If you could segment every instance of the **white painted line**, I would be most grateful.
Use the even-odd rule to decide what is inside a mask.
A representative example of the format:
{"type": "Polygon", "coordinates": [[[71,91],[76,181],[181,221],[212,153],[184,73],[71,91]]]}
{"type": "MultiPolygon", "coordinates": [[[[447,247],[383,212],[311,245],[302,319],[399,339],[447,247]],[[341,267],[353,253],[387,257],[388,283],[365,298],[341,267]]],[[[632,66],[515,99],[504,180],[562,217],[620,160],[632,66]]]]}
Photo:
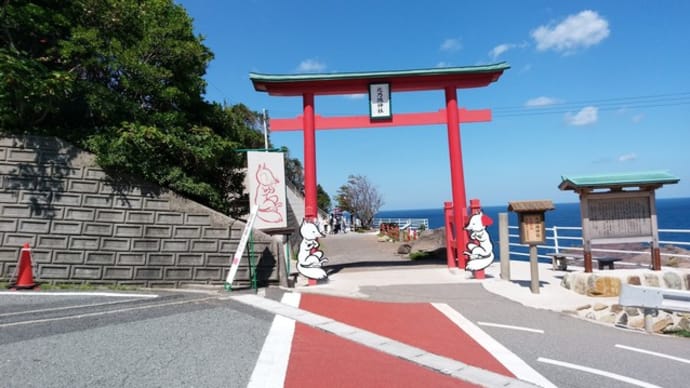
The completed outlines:
{"type": "Polygon", "coordinates": [[[530,332],[534,333],[543,334],[544,332],[543,330],[539,329],[534,329],[525,327],[509,325],[499,324],[479,321],[476,323],[481,326],[485,326],[492,327],[502,328],[514,330],[530,332]]]}
{"type": "Polygon", "coordinates": [[[606,377],[641,387],[648,388],[660,388],[662,387],[629,377],[618,374],[584,366],[579,365],[566,362],[539,357],[537,361],[545,363],[590,373],[601,376],[606,377]]]}
{"type": "Polygon", "coordinates": [[[213,297],[205,297],[207,298],[185,300],[165,303],[152,304],[128,308],[91,313],[80,314],[71,316],[24,321],[0,324],[0,328],[5,327],[19,326],[24,325],[42,323],[85,318],[131,311],[175,305],[198,302],[217,298],[213,297]]]}
{"type": "MultiPolygon", "coordinates": [[[[283,387],[288,366],[295,326],[295,320],[279,315],[275,315],[272,325],[269,331],[248,384],[247,388],[264,388],[283,387]]],[[[299,307],[300,293],[285,293],[282,298],[281,302],[294,307],[299,307]]]]}
{"type": "Polygon", "coordinates": [[[93,296],[116,297],[125,297],[148,298],[155,298],[159,296],[155,294],[141,294],[121,293],[99,292],[55,292],[33,291],[6,291],[0,292],[0,296],[38,296],[36,297],[45,296],[93,296]]]}
{"type": "Polygon", "coordinates": [[[5,317],[30,314],[46,312],[59,311],[66,310],[83,308],[104,306],[117,304],[121,304],[136,301],[139,299],[127,299],[125,300],[120,300],[102,303],[87,304],[79,305],[75,305],[52,308],[40,309],[23,311],[19,311],[10,313],[6,313],[0,314],[0,317],[5,317]]]}
{"type": "Polygon", "coordinates": [[[672,360],[684,363],[690,364],[690,360],[678,357],[652,351],[627,346],[618,344],[616,344],[615,347],[641,353],[655,356],[672,360]]]}
{"type": "Polygon", "coordinates": [[[521,359],[474,324],[448,305],[441,303],[432,303],[432,305],[447,317],[451,321],[476,341],[491,354],[519,379],[524,380],[545,388],[556,388],[556,386],[521,359]]]}

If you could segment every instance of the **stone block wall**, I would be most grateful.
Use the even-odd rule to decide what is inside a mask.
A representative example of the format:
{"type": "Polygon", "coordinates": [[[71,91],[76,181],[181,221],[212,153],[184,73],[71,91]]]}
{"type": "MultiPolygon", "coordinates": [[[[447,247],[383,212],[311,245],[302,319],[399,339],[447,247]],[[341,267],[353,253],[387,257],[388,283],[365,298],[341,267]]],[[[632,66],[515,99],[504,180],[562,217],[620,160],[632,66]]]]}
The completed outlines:
{"type": "MultiPolygon", "coordinates": [[[[245,224],[157,186],[110,176],[97,165],[94,156],[56,138],[30,137],[0,137],[0,277],[0,281],[7,281],[15,272],[21,247],[25,242],[31,245],[35,279],[40,282],[61,282],[128,285],[146,287],[179,287],[188,284],[223,284],[233,255],[237,249],[245,224]]],[[[254,261],[258,260],[257,275],[260,284],[278,281],[279,259],[282,249],[278,239],[254,230],[254,261]]],[[[248,249],[244,255],[233,287],[249,285],[248,249]]]]}

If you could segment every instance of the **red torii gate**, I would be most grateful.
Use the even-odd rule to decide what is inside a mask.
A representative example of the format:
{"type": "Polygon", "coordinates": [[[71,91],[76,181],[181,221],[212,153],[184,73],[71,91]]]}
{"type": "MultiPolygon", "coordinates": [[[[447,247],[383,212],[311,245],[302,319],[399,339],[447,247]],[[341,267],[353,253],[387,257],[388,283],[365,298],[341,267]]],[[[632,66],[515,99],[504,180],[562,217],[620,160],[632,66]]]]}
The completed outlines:
{"type": "Polygon", "coordinates": [[[317,202],[316,157],[315,130],[355,128],[368,128],[413,125],[447,124],[452,189],[454,229],[449,235],[453,241],[447,241],[449,249],[448,266],[465,268],[466,259],[460,251],[467,245],[467,237],[463,229],[466,222],[467,208],[459,123],[491,121],[490,109],[476,110],[459,109],[457,103],[457,89],[485,87],[499,78],[509,65],[504,62],[497,64],[478,66],[394,71],[358,72],[319,74],[298,74],[294,75],[250,73],[250,78],[256,90],[274,96],[303,96],[303,115],[290,119],[270,119],[271,131],[303,131],[304,145],[305,219],[316,220],[318,211],[317,202]],[[445,90],[446,107],[436,112],[429,112],[393,114],[385,119],[373,119],[369,116],[323,117],[314,113],[314,99],[315,95],[338,95],[367,93],[371,84],[388,84],[390,92],[445,90]]]}

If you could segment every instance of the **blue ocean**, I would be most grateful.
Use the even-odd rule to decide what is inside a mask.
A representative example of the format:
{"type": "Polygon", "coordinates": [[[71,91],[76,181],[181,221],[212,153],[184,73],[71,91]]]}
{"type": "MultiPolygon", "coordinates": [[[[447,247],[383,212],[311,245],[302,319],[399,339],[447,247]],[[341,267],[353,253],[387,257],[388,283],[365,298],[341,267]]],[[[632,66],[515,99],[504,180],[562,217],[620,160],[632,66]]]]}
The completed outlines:
{"type": "MultiPolygon", "coordinates": [[[[656,204],[658,225],[659,229],[683,229],[690,230],[690,198],[676,198],[660,199],[656,198],[656,204]]],[[[555,205],[555,210],[546,212],[545,221],[547,227],[581,227],[580,210],[579,203],[560,203],[555,205]]],[[[427,218],[431,229],[439,228],[444,226],[443,208],[435,208],[433,209],[396,210],[380,211],[375,217],[380,218],[427,218]]],[[[493,219],[494,223],[488,230],[491,235],[498,237],[498,213],[509,213],[509,225],[517,226],[517,214],[507,211],[507,205],[504,206],[491,206],[482,208],[483,212],[493,219]]],[[[685,241],[690,241],[690,234],[660,233],[660,240],[685,241]]]]}

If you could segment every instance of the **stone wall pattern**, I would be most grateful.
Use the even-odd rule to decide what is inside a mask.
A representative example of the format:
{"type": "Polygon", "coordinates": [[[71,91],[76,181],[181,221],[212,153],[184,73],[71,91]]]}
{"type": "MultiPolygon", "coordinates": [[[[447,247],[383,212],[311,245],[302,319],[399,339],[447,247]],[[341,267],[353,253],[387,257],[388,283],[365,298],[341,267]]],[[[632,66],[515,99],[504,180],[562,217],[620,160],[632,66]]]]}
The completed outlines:
{"type": "MultiPolygon", "coordinates": [[[[36,282],[59,282],[126,285],[144,287],[179,287],[191,284],[223,284],[245,224],[155,185],[141,183],[110,176],[97,165],[95,156],[56,138],[23,136],[0,138],[0,281],[8,281],[15,273],[21,247],[28,242],[32,249],[33,272],[36,282]]],[[[259,284],[277,283],[281,250],[280,239],[254,230],[254,262],[258,261],[259,284]]],[[[247,286],[250,281],[249,254],[246,249],[233,287],[247,286]]]]}

